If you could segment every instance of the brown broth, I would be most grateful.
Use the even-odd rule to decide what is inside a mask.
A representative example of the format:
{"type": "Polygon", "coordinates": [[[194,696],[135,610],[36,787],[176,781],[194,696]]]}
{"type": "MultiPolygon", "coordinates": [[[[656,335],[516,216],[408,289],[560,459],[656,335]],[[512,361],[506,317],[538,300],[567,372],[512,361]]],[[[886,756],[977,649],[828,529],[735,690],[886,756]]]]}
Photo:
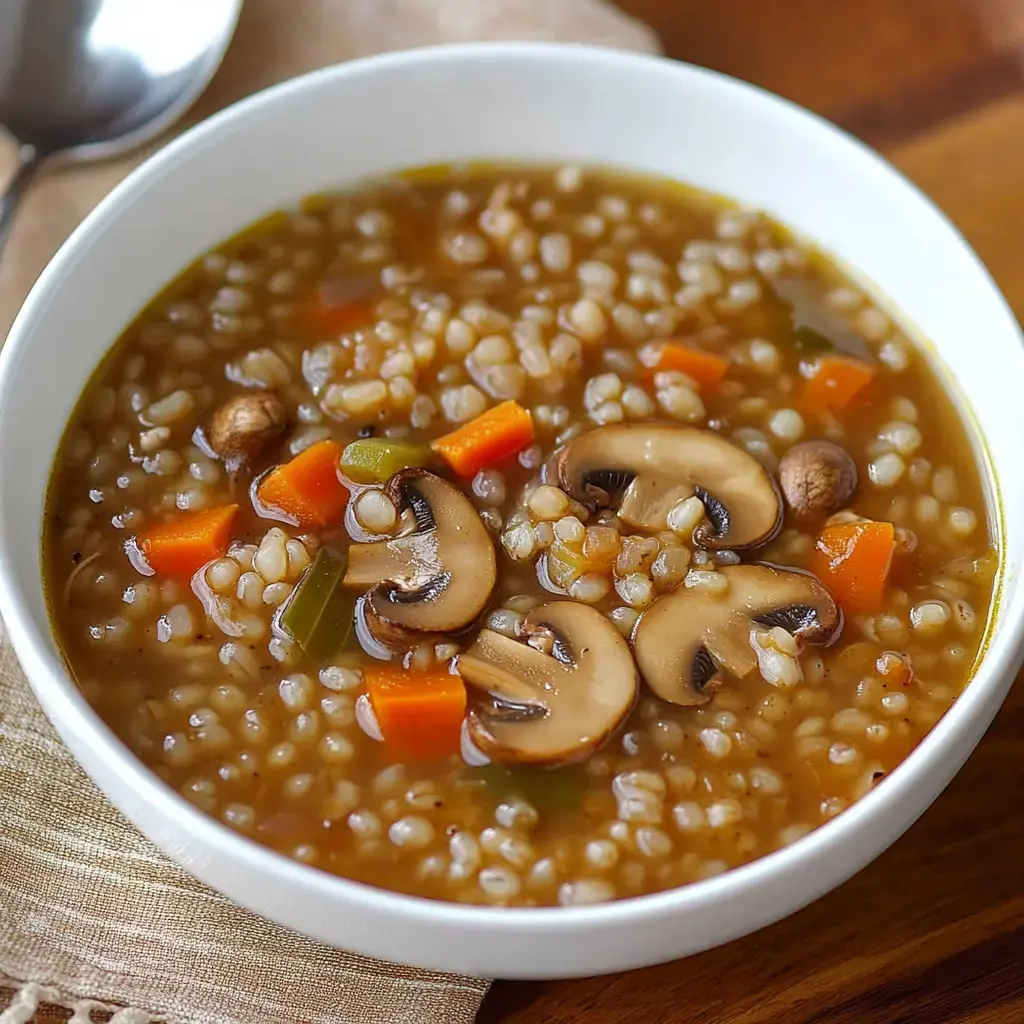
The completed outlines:
{"type": "MultiPolygon", "coordinates": [[[[519,905],[589,902],[656,891],[704,878],[779,848],[844,810],[903,760],[966,685],[985,634],[997,561],[980,476],[967,431],[923,353],[833,263],[769,220],[681,186],[598,171],[475,168],[431,170],[343,195],[313,197],[297,211],[274,214],[188,267],[126,330],[86,388],[57,455],[46,514],[45,575],[56,634],[78,685],[117,735],[170,785],[202,809],[262,843],[331,872],[399,891],[458,901],[519,905]],[[456,756],[410,763],[360,729],[355,713],[366,656],[354,645],[317,664],[274,634],[273,615],[319,547],[368,539],[353,520],[306,532],[260,517],[248,499],[252,476],[323,437],[347,443],[364,430],[430,442],[458,421],[510,397],[533,412],[535,444],[465,487],[493,531],[500,571],[487,621],[513,625],[527,598],[553,598],[537,581],[535,558],[514,563],[501,540],[518,517],[542,544],[548,530],[526,512],[523,496],[554,449],[574,431],[620,420],[711,428],[762,458],[771,470],[795,441],[828,436],[854,457],[861,481],[849,508],[860,517],[894,523],[899,541],[881,608],[848,616],[838,642],[799,653],[801,682],[775,688],[758,673],[726,681],[703,708],[668,705],[645,689],[622,729],[584,762],[551,770],[469,766],[456,756]],[[243,636],[226,635],[183,581],[140,574],[125,554],[125,541],[164,518],[233,501],[241,506],[232,534],[238,557],[218,562],[223,601],[243,636]],[[838,418],[798,414],[803,371],[821,338],[793,331],[794,307],[774,292],[780,278],[801,281],[817,318],[827,308],[843,347],[876,363],[878,377],[838,418]],[[194,436],[223,402],[257,383],[278,394],[293,424],[258,466],[233,478],[194,436]],[[717,390],[657,379],[636,361],[643,345],[683,337],[731,361],[717,390]],[[328,330],[309,311],[344,291],[372,311],[373,329],[328,330]],[[886,681],[875,664],[887,650],[908,657],[915,674],[901,685],[886,681]],[[257,563],[272,567],[285,549],[286,570],[253,571],[253,546],[263,544],[257,563]]],[[[745,557],[806,570],[822,520],[804,521],[788,513],[779,537],[745,557]]],[[[656,599],[682,583],[685,571],[716,569],[706,552],[663,558],[669,574],[654,580],[649,555],[636,572],[656,599]]],[[[445,662],[472,640],[472,633],[397,653],[414,670],[445,662]]],[[[628,628],[632,613],[614,587],[594,605],[628,628]]],[[[664,535],[658,552],[693,546],[664,535]]]]}

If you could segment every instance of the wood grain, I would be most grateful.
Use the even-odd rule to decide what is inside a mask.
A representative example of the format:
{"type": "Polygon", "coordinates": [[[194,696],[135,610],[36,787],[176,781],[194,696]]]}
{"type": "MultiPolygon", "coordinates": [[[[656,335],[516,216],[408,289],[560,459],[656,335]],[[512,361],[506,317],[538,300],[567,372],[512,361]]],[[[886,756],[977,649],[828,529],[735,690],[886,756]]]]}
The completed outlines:
{"type": "MultiPolygon", "coordinates": [[[[1022,1024],[1024,1016],[1024,684],[1019,681],[991,730],[952,785],[912,829],[871,866],[836,891],[778,925],[703,955],[629,974],[559,983],[496,983],[485,1005],[479,1024],[684,1024],[1022,1024]]],[[[1024,312],[1024,3],[1015,0],[719,0],[623,0],[621,5],[654,25],[671,55],[727,72],[781,93],[834,120],[876,146],[939,203],[981,255],[1019,316],[1024,312]]]]}
{"type": "Polygon", "coordinates": [[[932,129],[980,104],[1023,87],[1024,63],[1019,56],[1024,33],[1024,6],[1017,0],[790,0],[723,0],[701,4],[687,0],[624,0],[620,4],[659,30],[668,54],[752,81],[813,109],[875,144],[894,144],[914,133],[932,129]]]}

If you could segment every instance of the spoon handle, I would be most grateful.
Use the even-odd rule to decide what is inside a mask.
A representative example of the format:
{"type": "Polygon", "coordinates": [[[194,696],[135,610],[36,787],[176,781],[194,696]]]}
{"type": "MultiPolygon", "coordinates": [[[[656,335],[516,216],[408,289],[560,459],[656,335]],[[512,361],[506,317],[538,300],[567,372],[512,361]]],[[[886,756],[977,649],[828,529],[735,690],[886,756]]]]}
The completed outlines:
{"type": "Polygon", "coordinates": [[[31,180],[40,167],[44,159],[44,154],[31,145],[21,145],[18,154],[18,165],[13,177],[0,197],[0,253],[2,251],[10,231],[14,216],[31,180]]]}

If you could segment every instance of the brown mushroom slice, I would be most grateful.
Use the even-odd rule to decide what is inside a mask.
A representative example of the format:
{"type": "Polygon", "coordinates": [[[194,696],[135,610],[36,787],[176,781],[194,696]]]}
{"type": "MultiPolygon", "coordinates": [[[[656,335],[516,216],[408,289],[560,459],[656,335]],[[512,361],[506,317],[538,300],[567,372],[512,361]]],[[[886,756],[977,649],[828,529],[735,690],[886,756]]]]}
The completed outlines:
{"type": "Polygon", "coordinates": [[[493,542],[473,505],[455,485],[422,469],[404,469],[390,478],[385,491],[401,511],[410,513],[415,527],[408,533],[372,543],[355,543],[350,546],[344,586],[369,589],[367,596],[371,620],[413,632],[440,633],[459,631],[480,615],[489,599],[496,580],[496,559],[493,542]]]}
{"type": "Polygon", "coordinates": [[[724,674],[742,678],[757,668],[757,659],[749,643],[753,625],[782,626],[807,645],[828,645],[838,634],[843,619],[830,593],[810,574],[763,564],[726,566],[719,569],[730,585],[719,597],[703,589],[682,587],[658,599],[637,621],[631,640],[641,676],[659,698],[680,705],[707,704],[724,674]]]}
{"type": "Polygon", "coordinates": [[[782,521],[782,503],[771,475],[755,457],[714,432],[682,427],[631,424],[600,427],[576,437],[557,452],[553,465],[560,486],[588,507],[613,507],[618,495],[618,516],[628,524],[652,532],[665,529],[669,512],[681,500],[696,494],[705,507],[707,518],[694,532],[694,541],[705,548],[743,550],[766,543],[778,532],[782,521]]]}
{"type": "Polygon", "coordinates": [[[603,743],[625,720],[637,700],[639,679],[628,644],[604,615],[589,606],[569,601],[553,601],[533,609],[523,618],[519,641],[485,628],[459,660],[458,669],[463,679],[483,697],[472,705],[467,720],[471,739],[488,757],[501,762],[552,766],[582,759],[603,743]],[[551,649],[547,654],[529,642],[551,649]]]}

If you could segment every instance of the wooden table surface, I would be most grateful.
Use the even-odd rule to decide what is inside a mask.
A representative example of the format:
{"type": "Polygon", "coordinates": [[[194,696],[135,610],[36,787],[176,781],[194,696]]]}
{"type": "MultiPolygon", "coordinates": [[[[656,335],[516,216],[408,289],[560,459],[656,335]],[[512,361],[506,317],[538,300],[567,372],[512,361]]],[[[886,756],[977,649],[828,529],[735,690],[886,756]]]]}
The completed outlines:
{"type": "MultiPolygon", "coordinates": [[[[847,884],[786,921],[709,953],[655,968],[610,977],[555,983],[496,983],[478,1024],[943,1024],[1023,1024],[1024,1008],[1024,684],[1020,680],[1000,715],[962,772],[922,819],[882,857],[847,884]]],[[[786,96],[831,119],[877,147],[948,212],[993,273],[1019,316],[1024,312],[1024,0],[623,0],[622,5],[657,28],[670,55],[736,75],[786,96]]]]}

